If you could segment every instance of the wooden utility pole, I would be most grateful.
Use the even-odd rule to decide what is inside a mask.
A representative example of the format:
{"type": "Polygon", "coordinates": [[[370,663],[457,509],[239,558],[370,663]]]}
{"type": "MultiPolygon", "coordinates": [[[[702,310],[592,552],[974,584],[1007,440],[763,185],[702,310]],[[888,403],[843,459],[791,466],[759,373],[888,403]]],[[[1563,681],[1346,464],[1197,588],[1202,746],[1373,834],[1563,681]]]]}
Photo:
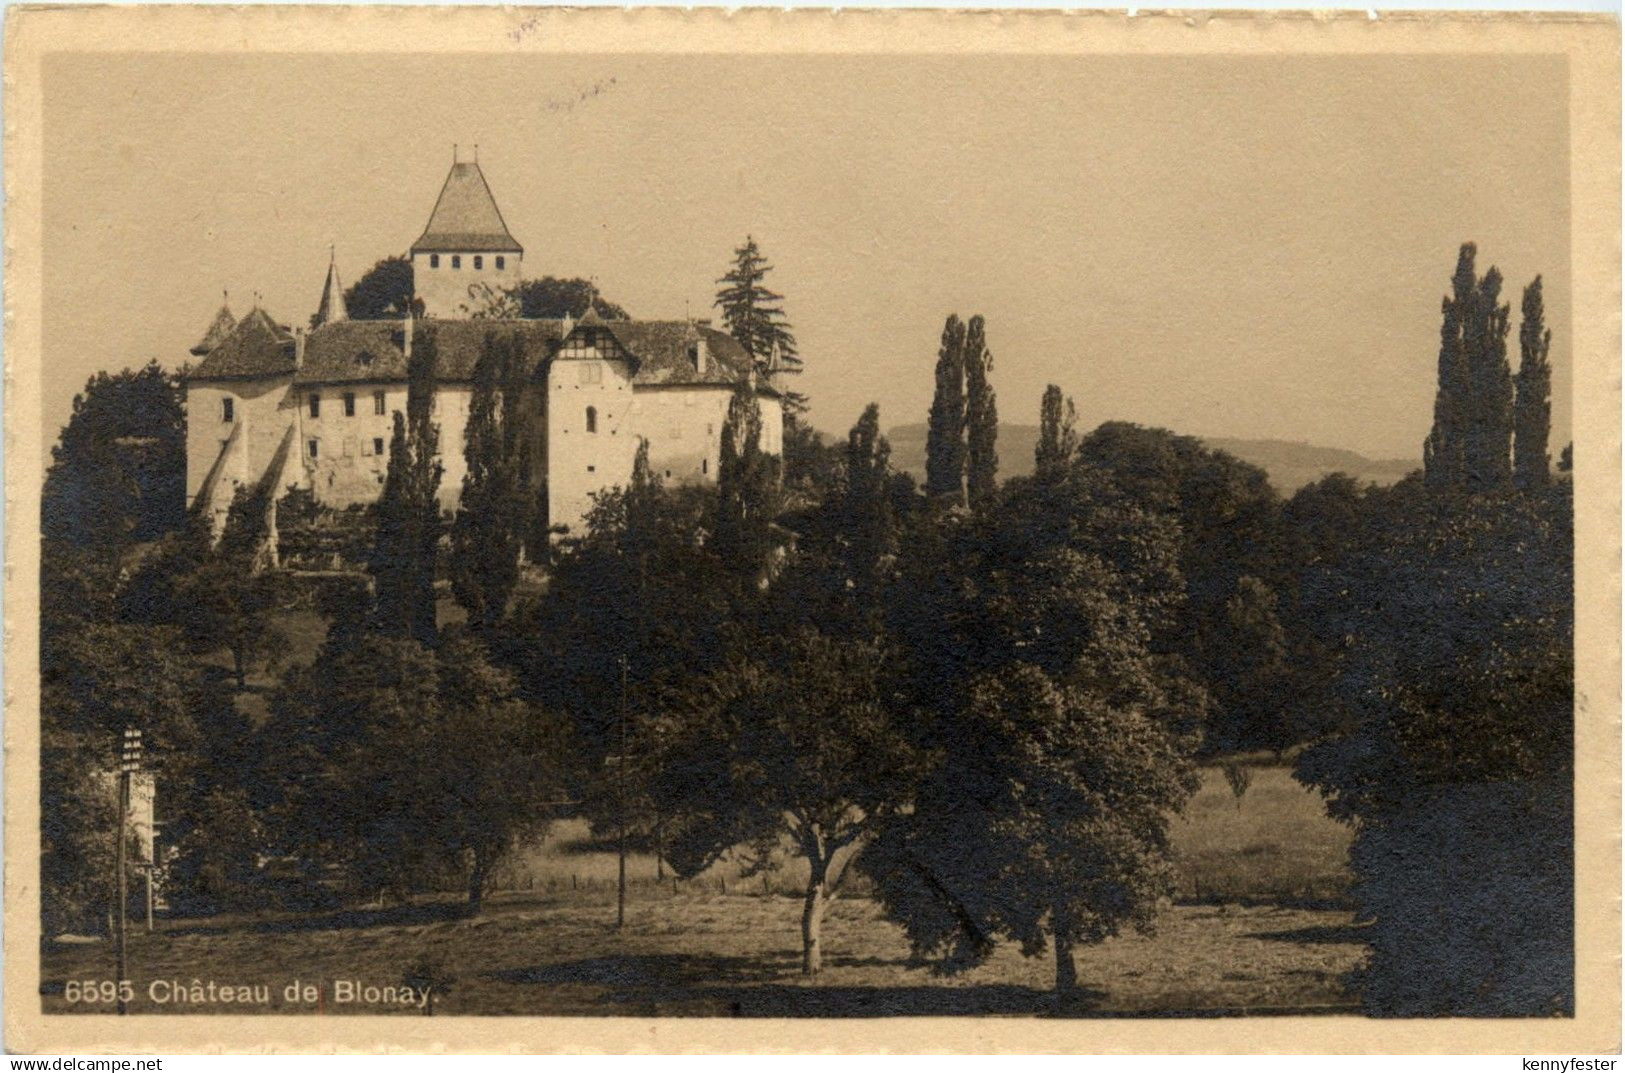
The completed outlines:
{"type": "Polygon", "coordinates": [[[618,847],[617,931],[625,926],[627,826],[625,780],[625,769],[627,758],[628,659],[624,652],[620,658],[621,680],[619,722],[619,752],[616,782],[618,847]]]}
{"type": "Polygon", "coordinates": [[[141,730],[127,727],[124,731],[118,778],[118,807],[116,865],[115,955],[116,959],[115,987],[117,1013],[124,1016],[127,1012],[124,986],[127,978],[127,909],[128,893],[127,870],[127,833],[132,777],[140,762],[141,746],[141,730]]]}

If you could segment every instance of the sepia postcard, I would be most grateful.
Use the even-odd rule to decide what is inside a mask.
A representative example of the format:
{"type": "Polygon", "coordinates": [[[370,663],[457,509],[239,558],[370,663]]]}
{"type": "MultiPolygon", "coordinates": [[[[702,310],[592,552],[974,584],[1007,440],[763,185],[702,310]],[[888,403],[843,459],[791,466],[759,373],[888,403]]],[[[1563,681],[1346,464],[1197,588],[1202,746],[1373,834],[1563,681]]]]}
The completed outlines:
{"type": "Polygon", "coordinates": [[[39,6],[8,11],[5,50],[5,1038],[12,1052],[1617,1052],[1620,1046],[1620,27],[1611,17],[1571,15],[39,6]]]}

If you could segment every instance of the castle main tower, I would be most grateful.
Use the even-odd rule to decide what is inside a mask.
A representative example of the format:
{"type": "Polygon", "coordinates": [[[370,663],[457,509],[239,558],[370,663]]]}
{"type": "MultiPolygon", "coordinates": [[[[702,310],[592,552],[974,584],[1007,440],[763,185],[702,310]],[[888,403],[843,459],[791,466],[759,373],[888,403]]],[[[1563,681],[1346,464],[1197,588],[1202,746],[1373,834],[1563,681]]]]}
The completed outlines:
{"type": "Polygon", "coordinates": [[[422,235],[410,248],[415,297],[423,303],[425,316],[447,319],[464,319],[484,304],[483,294],[515,286],[520,282],[523,248],[510,234],[477,162],[454,162],[422,235]]]}

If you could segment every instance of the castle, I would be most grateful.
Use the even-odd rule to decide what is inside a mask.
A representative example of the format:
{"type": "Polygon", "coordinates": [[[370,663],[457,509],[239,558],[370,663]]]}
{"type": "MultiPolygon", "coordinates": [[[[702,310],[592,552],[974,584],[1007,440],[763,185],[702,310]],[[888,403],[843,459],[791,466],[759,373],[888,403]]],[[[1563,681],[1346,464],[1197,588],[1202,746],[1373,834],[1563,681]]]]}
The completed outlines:
{"type": "Polygon", "coordinates": [[[339,508],[376,501],[384,484],[394,412],[406,410],[406,369],[414,337],[434,331],[438,379],[433,406],[444,473],[439,491],[443,510],[455,510],[465,474],[463,445],[476,365],[489,332],[518,336],[527,365],[531,466],[551,526],[578,534],[595,492],[628,482],[639,439],[647,439],[653,472],[674,481],[711,481],[717,474],[722,427],[732,396],[741,389],[754,392],[762,413],[761,449],[782,452],[783,408],[772,359],[763,361],[705,320],[603,320],[591,308],[578,321],[489,316],[491,298],[522,282],[523,247],[511,236],[477,162],[454,162],[421,236],[410,247],[414,298],[401,320],[351,320],[332,258],[311,328],[285,326],[257,305],[239,320],[223,305],[192,354],[200,359],[187,376],[187,500],[221,527],[237,486],[260,485],[280,496],[291,488],[308,489],[321,504],[339,508]]]}

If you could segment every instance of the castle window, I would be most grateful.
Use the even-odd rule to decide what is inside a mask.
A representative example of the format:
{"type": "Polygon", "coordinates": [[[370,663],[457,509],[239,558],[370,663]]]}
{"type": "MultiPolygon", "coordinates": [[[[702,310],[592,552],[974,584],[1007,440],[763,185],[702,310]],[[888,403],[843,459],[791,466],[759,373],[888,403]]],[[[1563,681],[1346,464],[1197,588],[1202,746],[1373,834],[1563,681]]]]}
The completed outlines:
{"type": "Polygon", "coordinates": [[[596,433],[597,429],[597,411],[595,407],[590,406],[586,408],[586,431],[589,433],[596,433]]]}
{"type": "Polygon", "coordinates": [[[356,401],[354,392],[345,392],[343,396],[344,415],[347,417],[354,417],[356,413],[356,401]]]}
{"type": "Polygon", "coordinates": [[[374,411],[375,415],[384,415],[386,412],[386,399],[384,391],[376,391],[373,393],[374,411]]]}
{"type": "Polygon", "coordinates": [[[319,419],[320,415],[320,407],[321,397],[319,393],[311,393],[308,398],[309,416],[314,419],[319,419]]]}
{"type": "Polygon", "coordinates": [[[595,465],[587,465],[587,472],[595,472],[596,470],[595,465]]]}
{"type": "Polygon", "coordinates": [[[319,440],[313,438],[308,441],[307,446],[308,454],[310,458],[314,459],[319,457],[319,440]]]}
{"type": "Polygon", "coordinates": [[[473,257],[473,268],[476,270],[483,270],[483,258],[480,254],[473,257]]]}
{"type": "Polygon", "coordinates": [[[451,265],[452,269],[461,269],[461,256],[453,254],[451,260],[451,265]]]}
{"type": "Polygon", "coordinates": [[[222,405],[222,420],[229,423],[234,421],[234,399],[230,397],[225,397],[221,399],[222,405]]]}
{"type": "Polygon", "coordinates": [[[702,474],[708,473],[708,459],[702,459],[702,474]]]}
{"type": "Polygon", "coordinates": [[[495,269],[499,271],[504,270],[505,266],[505,257],[501,255],[497,255],[495,258],[495,269]]]}
{"type": "Polygon", "coordinates": [[[385,452],[385,442],[383,438],[378,437],[373,438],[373,453],[376,455],[383,455],[385,452]]]}
{"type": "Polygon", "coordinates": [[[700,363],[699,348],[697,343],[689,343],[687,350],[687,355],[690,362],[697,371],[700,363]]]}
{"type": "Polygon", "coordinates": [[[431,254],[429,260],[431,269],[438,269],[440,266],[440,259],[439,254],[431,254]]]}

